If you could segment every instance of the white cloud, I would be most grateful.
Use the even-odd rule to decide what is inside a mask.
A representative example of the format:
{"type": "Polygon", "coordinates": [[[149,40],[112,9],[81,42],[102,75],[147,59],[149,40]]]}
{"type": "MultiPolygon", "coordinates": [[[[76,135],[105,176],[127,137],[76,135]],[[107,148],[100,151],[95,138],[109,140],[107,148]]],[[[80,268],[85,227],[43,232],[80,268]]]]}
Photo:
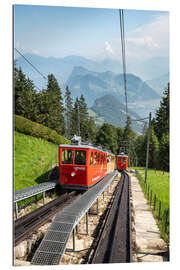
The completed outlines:
{"type": "Polygon", "coordinates": [[[131,56],[134,55],[134,57],[138,57],[138,55],[141,57],[147,58],[151,57],[162,56],[168,57],[169,55],[169,16],[167,15],[161,15],[161,16],[154,18],[156,19],[152,22],[134,30],[133,32],[129,33],[126,39],[127,55],[131,56]]]}
{"type": "MultiPolygon", "coordinates": [[[[20,51],[20,53],[24,54],[29,53],[40,55],[40,52],[38,50],[34,49],[23,48],[25,47],[21,45],[19,41],[16,41],[15,46],[16,49],[20,51]]],[[[16,56],[19,57],[19,55],[16,56]]]]}
{"type": "MultiPolygon", "coordinates": [[[[125,28],[125,45],[126,55],[127,61],[134,61],[156,57],[169,57],[169,14],[164,14],[154,18],[154,19],[151,23],[142,25],[142,27],[137,28],[132,31],[127,33],[125,28]]],[[[105,44],[105,48],[106,56],[113,58],[117,58],[121,59],[121,50],[120,35],[118,39],[111,40],[111,43],[106,41],[105,44]]]]}
{"type": "Polygon", "coordinates": [[[113,55],[114,57],[115,54],[109,42],[107,40],[105,43],[105,51],[109,54],[113,55]]]}
{"type": "Polygon", "coordinates": [[[153,41],[152,37],[150,36],[144,36],[146,37],[132,38],[128,38],[127,41],[129,43],[135,44],[137,46],[146,46],[150,48],[159,48],[159,45],[153,41]]]}

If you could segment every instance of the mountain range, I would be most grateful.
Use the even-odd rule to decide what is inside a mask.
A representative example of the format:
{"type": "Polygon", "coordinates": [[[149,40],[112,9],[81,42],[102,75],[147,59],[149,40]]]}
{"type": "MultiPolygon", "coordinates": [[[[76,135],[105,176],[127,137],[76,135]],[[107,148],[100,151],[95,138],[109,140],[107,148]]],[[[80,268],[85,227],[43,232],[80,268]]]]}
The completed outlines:
{"type": "MultiPolygon", "coordinates": [[[[122,70],[122,66],[121,61],[109,58],[97,61],[74,55],[68,56],[61,58],[49,57],[45,57],[35,54],[27,53],[23,56],[38,69],[42,73],[47,76],[48,74],[53,73],[62,87],[62,84],[66,82],[75,66],[81,66],[88,70],[99,72],[103,72],[110,71],[119,74],[122,70]]],[[[127,69],[128,73],[132,73],[139,77],[143,80],[151,80],[160,77],[165,74],[169,73],[169,58],[165,57],[153,57],[146,60],[142,59],[138,61],[131,61],[129,58],[127,64],[127,69]]],[[[22,56],[16,58],[17,66],[21,66],[26,75],[30,77],[39,88],[44,87],[44,81],[42,77],[28,64],[22,56]]]]}
{"type": "MultiPolygon", "coordinates": [[[[116,74],[110,71],[102,72],[103,73],[98,72],[90,71],[82,67],[74,67],[72,72],[66,83],[70,88],[72,92],[73,97],[79,96],[81,93],[85,96],[87,104],[92,107],[94,100],[107,94],[114,95],[119,101],[124,102],[124,83],[123,74],[116,74]]],[[[127,96],[128,102],[141,101],[145,101],[154,99],[158,99],[161,97],[157,93],[138,77],[132,74],[126,74],[127,88],[127,96]]]]}
{"type": "MultiPolygon", "coordinates": [[[[102,97],[95,100],[93,106],[89,109],[95,113],[94,120],[95,118],[96,122],[104,120],[103,122],[105,122],[113,125],[117,127],[119,126],[121,127],[125,127],[127,117],[126,114],[126,110],[124,104],[121,103],[118,99],[111,95],[106,95],[102,97]]],[[[144,125],[142,122],[133,121],[133,120],[138,119],[140,119],[140,116],[131,110],[128,110],[128,114],[131,118],[132,122],[131,123],[132,128],[135,132],[140,133],[141,133],[144,125]]],[[[90,114],[92,115],[91,111],[90,114]]]]}
{"type": "MultiPolygon", "coordinates": [[[[84,95],[89,108],[93,108],[95,114],[95,106],[100,98],[112,96],[119,102],[124,104],[125,98],[123,80],[123,74],[121,73],[122,67],[120,61],[111,59],[106,59],[99,61],[92,60],[78,56],[69,56],[62,58],[48,57],[44,57],[34,54],[24,54],[27,60],[37,68],[41,73],[47,77],[48,74],[53,73],[58,81],[58,82],[64,94],[66,85],[68,85],[74,99],[82,93],[84,95]]],[[[128,109],[137,113],[141,118],[148,116],[149,112],[155,112],[159,105],[163,90],[169,81],[168,58],[152,58],[150,59],[132,63],[128,66],[128,70],[132,70],[134,72],[126,74],[127,82],[127,87],[128,109]]],[[[16,65],[21,67],[23,71],[34,83],[37,88],[41,89],[46,87],[47,81],[28,64],[23,57],[16,58],[16,65]]],[[[103,113],[104,116],[100,118],[100,122],[107,121],[113,118],[108,115],[103,113]]],[[[102,112],[98,111],[98,115],[102,115],[102,112]]]]}
{"type": "Polygon", "coordinates": [[[151,80],[147,80],[146,83],[152,88],[161,96],[163,96],[164,88],[167,87],[169,80],[169,73],[165,74],[159,77],[157,77],[151,80]]]}

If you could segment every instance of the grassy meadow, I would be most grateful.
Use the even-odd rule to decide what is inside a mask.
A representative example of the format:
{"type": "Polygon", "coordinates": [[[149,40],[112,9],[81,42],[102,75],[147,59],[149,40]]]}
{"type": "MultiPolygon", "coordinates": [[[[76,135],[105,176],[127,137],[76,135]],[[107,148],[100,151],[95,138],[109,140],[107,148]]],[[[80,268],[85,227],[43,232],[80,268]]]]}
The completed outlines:
{"type": "Polygon", "coordinates": [[[48,174],[51,168],[51,164],[58,163],[58,145],[56,145],[40,138],[36,138],[28,135],[25,135],[16,131],[14,133],[14,190],[17,190],[29,187],[35,185],[39,184],[47,180],[48,174]]]}
{"type": "Polygon", "coordinates": [[[136,168],[135,168],[138,172],[137,176],[140,181],[140,184],[149,204],[151,205],[152,210],[153,214],[156,219],[161,233],[161,237],[163,237],[168,243],[169,241],[169,212],[167,212],[170,207],[170,193],[169,195],[170,177],[169,172],[164,172],[159,170],[149,169],[148,168],[147,179],[147,184],[146,186],[144,182],[145,176],[145,168],[138,167],[136,168]],[[166,215],[168,215],[168,217],[166,220],[166,215]],[[155,199],[156,196],[156,201],[155,199]],[[154,204],[155,201],[155,206],[154,204]]]}

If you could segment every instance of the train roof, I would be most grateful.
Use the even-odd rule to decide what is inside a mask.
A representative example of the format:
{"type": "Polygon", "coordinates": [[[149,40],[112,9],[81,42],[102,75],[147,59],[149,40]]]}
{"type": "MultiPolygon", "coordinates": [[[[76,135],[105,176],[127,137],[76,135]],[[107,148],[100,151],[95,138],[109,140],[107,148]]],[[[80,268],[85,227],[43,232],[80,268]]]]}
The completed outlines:
{"type": "Polygon", "coordinates": [[[114,155],[114,154],[107,150],[100,148],[97,147],[92,145],[82,144],[77,144],[79,145],[75,144],[70,144],[72,145],[68,144],[60,144],[59,147],[70,148],[79,148],[83,149],[81,148],[87,149],[91,149],[103,152],[114,155]]]}
{"type": "Polygon", "coordinates": [[[128,157],[128,155],[127,155],[123,153],[123,154],[116,155],[119,157],[119,156],[123,157],[121,156],[128,157]]]}

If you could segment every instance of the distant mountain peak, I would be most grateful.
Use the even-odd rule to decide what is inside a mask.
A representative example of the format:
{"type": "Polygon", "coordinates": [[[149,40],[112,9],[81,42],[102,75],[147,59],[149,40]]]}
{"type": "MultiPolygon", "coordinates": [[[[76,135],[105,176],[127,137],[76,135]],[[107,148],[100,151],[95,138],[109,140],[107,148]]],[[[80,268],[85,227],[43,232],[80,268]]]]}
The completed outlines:
{"type": "MultiPolygon", "coordinates": [[[[126,116],[125,105],[116,98],[115,96],[108,94],[96,99],[93,105],[90,109],[94,112],[95,112],[97,116],[103,118],[105,122],[113,125],[117,127],[117,126],[124,127],[126,123],[126,116]]],[[[133,130],[139,133],[143,132],[142,131],[142,127],[143,127],[142,123],[133,122],[132,125],[133,130]]],[[[130,117],[133,119],[138,119],[140,118],[138,114],[137,114],[131,110],[129,110],[130,117]]]]}

